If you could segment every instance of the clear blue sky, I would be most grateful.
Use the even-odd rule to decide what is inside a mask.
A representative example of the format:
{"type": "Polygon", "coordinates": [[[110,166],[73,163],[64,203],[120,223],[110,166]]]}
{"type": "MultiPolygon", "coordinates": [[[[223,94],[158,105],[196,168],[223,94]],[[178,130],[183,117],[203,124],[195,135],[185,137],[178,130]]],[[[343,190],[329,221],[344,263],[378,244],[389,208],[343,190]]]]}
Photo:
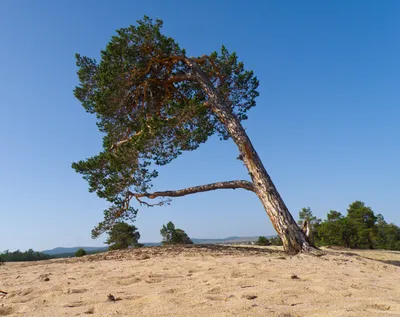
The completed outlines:
{"type": "MultiPolygon", "coordinates": [[[[88,192],[87,183],[69,167],[72,162],[92,156],[101,149],[101,137],[96,128],[94,118],[86,113],[74,97],[72,91],[77,82],[74,53],[96,57],[117,29],[134,23],[144,15],[165,20],[164,33],[177,39],[190,55],[199,55],[219,49],[223,43],[232,51],[236,51],[247,67],[254,70],[260,81],[260,98],[245,124],[248,132],[283,198],[296,218],[301,207],[310,206],[317,216],[322,217],[332,208],[343,212],[352,201],[361,200],[399,226],[400,160],[400,36],[400,1],[106,1],[9,1],[0,1],[0,250],[33,248],[39,250],[61,246],[103,246],[104,237],[92,241],[90,231],[102,218],[102,211],[108,204],[88,192]]],[[[170,219],[192,237],[224,237],[232,235],[250,236],[274,234],[274,230],[257,197],[251,193],[238,190],[207,193],[175,199],[169,207],[141,209],[136,222],[144,242],[160,241],[159,228],[170,219]]],[[[216,181],[247,178],[246,170],[236,158],[238,153],[231,141],[220,142],[215,138],[195,152],[186,153],[167,167],[162,168],[155,184],[155,190],[174,189],[216,181]]]]}

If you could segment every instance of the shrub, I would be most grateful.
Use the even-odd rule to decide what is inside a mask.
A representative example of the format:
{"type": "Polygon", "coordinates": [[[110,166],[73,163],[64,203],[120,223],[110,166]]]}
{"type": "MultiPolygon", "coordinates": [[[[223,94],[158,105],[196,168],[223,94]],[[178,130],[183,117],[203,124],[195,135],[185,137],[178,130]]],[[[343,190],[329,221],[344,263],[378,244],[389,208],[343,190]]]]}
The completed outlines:
{"type": "Polygon", "coordinates": [[[105,243],[109,245],[109,250],[114,250],[125,249],[129,247],[133,247],[137,245],[140,238],[140,234],[135,226],[129,224],[121,221],[114,224],[112,228],[108,231],[109,237],[105,243]]]}
{"type": "Polygon", "coordinates": [[[87,254],[85,250],[82,248],[78,249],[75,253],[75,257],[81,257],[86,255],[87,254]]]}
{"type": "Polygon", "coordinates": [[[267,238],[264,236],[260,236],[257,241],[256,244],[262,246],[270,245],[271,243],[268,238],[267,238]]]}
{"type": "Polygon", "coordinates": [[[281,238],[278,236],[270,238],[271,245],[276,246],[282,246],[283,244],[281,238]]]}
{"type": "Polygon", "coordinates": [[[164,245],[185,244],[193,244],[193,243],[184,230],[176,228],[174,224],[170,221],[167,225],[163,225],[162,229],[160,231],[161,236],[162,235],[163,239],[162,244],[164,245]]]}

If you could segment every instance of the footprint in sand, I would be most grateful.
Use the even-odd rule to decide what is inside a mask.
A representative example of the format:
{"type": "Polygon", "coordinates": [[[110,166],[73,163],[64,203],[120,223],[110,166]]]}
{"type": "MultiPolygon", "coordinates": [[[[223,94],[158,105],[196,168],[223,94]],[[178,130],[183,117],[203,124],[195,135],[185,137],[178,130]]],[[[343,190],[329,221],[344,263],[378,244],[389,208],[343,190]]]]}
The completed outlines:
{"type": "Polygon", "coordinates": [[[381,304],[373,304],[375,305],[370,305],[369,307],[375,310],[379,310],[384,311],[390,310],[390,306],[389,305],[381,304]]]}
{"type": "Polygon", "coordinates": [[[118,286],[119,285],[126,286],[138,283],[142,281],[143,280],[137,277],[135,277],[133,278],[117,281],[118,286]]]}
{"type": "Polygon", "coordinates": [[[161,292],[161,294],[174,294],[178,292],[180,290],[176,289],[168,289],[166,290],[161,292]]]}
{"type": "Polygon", "coordinates": [[[245,294],[240,297],[248,300],[253,300],[257,298],[258,298],[258,296],[253,294],[245,294]]]}
{"type": "Polygon", "coordinates": [[[212,296],[207,296],[204,298],[214,301],[227,301],[228,299],[224,296],[219,296],[221,295],[217,296],[216,295],[212,296]]]}
{"type": "Polygon", "coordinates": [[[86,305],[84,301],[76,301],[74,302],[69,303],[65,305],[63,306],[67,308],[80,307],[86,305]]]}
{"type": "Polygon", "coordinates": [[[156,278],[148,278],[150,279],[146,279],[145,282],[150,284],[155,283],[161,283],[162,281],[162,279],[156,278]]]}
{"type": "MultiPolygon", "coordinates": [[[[35,290],[32,288],[26,288],[28,289],[24,289],[19,292],[14,292],[7,295],[7,296],[9,299],[14,298],[12,301],[12,303],[23,303],[28,302],[34,299],[34,297],[30,296],[27,296],[35,290]],[[27,297],[25,297],[26,295],[27,297]]],[[[1,317],[1,313],[0,315],[1,317]]]]}
{"type": "Polygon", "coordinates": [[[0,316],[4,316],[11,315],[13,311],[13,308],[9,306],[0,306],[0,316]]]}
{"type": "Polygon", "coordinates": [[[231,275],[232,278],[239,278],[243,276],[243,274],[239,272],[235,271],[236,272],[232,272],[231,275]]]}
{"type": "Polygon", "coordinates": [[[135,278],[124,279],[117,281],[117,284],[120,285],[125,286],[130,285],[141,282],[142,280],[139,278],[135,277],[135,278]]]}
{"type": "Polygon", "coordinates": [[[77,294],[84,293],[88,291],[88,289],[83,288],[81,289],[68,289],[68,292],[66,293],[71,294],[77,294]]]}
{"type": "Polygon", "coordinates": [[[206,292],[209,294],[219,294],[223,291],[222,290],[218,285],[217,287],[215,287],[211,289],[208,291],[206,292]]]}
{"type": "Polygon", "coordinates": [[[137,300],[142,298],[144,296],[134,295],[130,295],[128,296],[124,296],[124,300],[137,300]]]}

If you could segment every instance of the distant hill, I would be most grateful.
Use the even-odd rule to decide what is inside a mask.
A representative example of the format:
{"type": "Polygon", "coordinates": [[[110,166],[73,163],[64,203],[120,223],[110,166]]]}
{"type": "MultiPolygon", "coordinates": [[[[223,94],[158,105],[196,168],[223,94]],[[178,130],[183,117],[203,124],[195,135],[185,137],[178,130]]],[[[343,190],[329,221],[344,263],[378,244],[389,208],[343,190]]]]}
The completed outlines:
{"type": "Polygon", "coordinates": [[[104,251],[108,249],[107,247],[83,247],[77,246],[79,247],[72,247],[68,248],[62,247],[58,247],[50,250],[46,250],[42,251],[43,253],[51,255],[66,254],[74,254],[78,249],[82,248],[86,250],[88,252],[93,252],[104,251]]]}
{"type": "MultiPolygon", "coordinates": [[[[225,238],[217,239],[207,239],[191,238],[194,244],[212,244],[233,243],[256,241],[258,240],[258,236],[254,237],[243,237],[233,236],[225,238]]],[[[76,247],[68,247],[70,248],[63,247],[59,247],[49,250],[45,250],[41,252],[50,255],[63,255],[74,254],[78,249],[83,248],[89,253],[105,251],[109,248],[105,247],[83,247],[80,246],[76,247]]],[[[146,246],[158,246],[162,244],[159,242],[157,243],[142,243],[146,246]]],[[[266,237],[272,237],[271,235],[266,237]]]]}

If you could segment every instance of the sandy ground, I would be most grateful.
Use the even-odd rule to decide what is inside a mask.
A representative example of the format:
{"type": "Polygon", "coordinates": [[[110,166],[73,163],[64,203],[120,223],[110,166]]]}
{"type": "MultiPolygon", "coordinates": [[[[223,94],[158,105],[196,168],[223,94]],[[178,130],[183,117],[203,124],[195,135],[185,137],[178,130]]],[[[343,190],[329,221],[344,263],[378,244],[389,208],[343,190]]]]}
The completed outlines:
{"type": "Polygon", "coordinates": [[[8,293],[0,298],[0,316],[188,316],[279,316],[283,317],[306,316],[400,316],[400,252],[378,251],[330,250],[328,255],[317,257],[300,255],[288,256],[273,248],[248,248],[217,246],[194,246],[173,248],[152,247],[135,250],[117,251],[77,258],[52,260],[39,262],[10,263],[0,266],[0,290],[8,293]]]}

